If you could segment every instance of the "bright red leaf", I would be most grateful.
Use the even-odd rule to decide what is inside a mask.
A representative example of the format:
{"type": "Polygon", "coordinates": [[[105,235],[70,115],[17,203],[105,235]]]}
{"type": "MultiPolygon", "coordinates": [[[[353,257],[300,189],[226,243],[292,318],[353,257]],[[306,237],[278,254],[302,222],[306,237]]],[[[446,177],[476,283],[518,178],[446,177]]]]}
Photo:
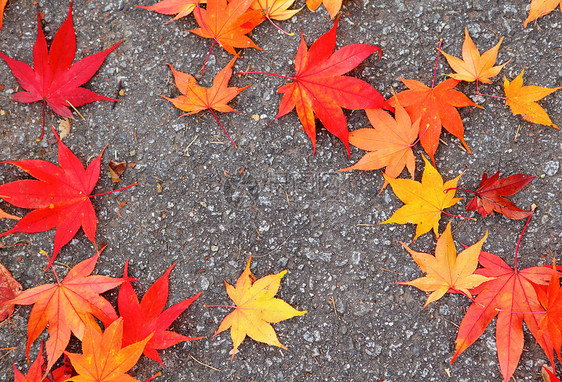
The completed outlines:
{"type": "Polygon", "coordinates": [[[555,261],[553,261],[553,265],[551,278],[547,286],[538,286],[536,288],[539,300],[545,311],[545,314],[538,325],[543,333],[547,333],[551,340],[555,351],[562,363],[561,347],[562,349],[562,289],[560,286],[560,282],[558,273],[556,269],[555,261]]]}
{"type": "MultiPolygon", "coordinates": [[[[146,356],[158,362],[164,366],[157,350],[165,349],[181,342],[200,339],[204,337],[189,337],[167,330],[171,323],[200,296],[201,292],[190,298],[182,301],[170,307],[164,311],[168,297],[169,290],[168,281],[170,273],[176,264],[172,264],[167,270],[147,291],[140,302],[129,281],[125,282],[121,285],[118,300],[119,313],[123,320],[123,347],[143,340],[152,334],[151,338],[146,345],[143,352],[146,356]]],[[[125,266],[123,278],[128,280],[128,260],[125,266]]]]}
{"type": "Polygon", "coordinates": [[[43,340],[37,357],[30,367],[26,377],[14,366],[14,382],[63,382],[72,376],[72,369],[65,355],[64,364],[58,368],[46,374],[46,378],[43,378],[47,369],[44,364],[43,349],[43,340]]]}
{"type": "Polygon", "coordinates": [[[117,48],[120,42],[105,51],[85,57],[73,65],[76,48],[76,38],[72,20],[72,1],[67,18],[56,34],[49,50],[38,15],[37,37],[33,51],[33,68],[26,63],[11,58],[0,52],[0,57],[5,60],[23,90],[15,94],[14,100],[23,103],[30,103],[43,100],[43,114],[47,102],[55,113],[63,117],[72,117],[71,107],[78,107],[85,104],[101,100],[117,101],[115,99],[99,95],[81,86],[91,79],[108,55],[117,48]]]}
{"type": "MultiPolygon", "coordinates": [[[[0,303],[13,299],[16,296],[21,293],[22,287],[20,283],[16,281],[9,271],[0,263],[0,303]]],[[[0,305],[0,321],[2,321],[8,317],[13,313],[14,309],[14,304],[8,305],[0,305]]]]}

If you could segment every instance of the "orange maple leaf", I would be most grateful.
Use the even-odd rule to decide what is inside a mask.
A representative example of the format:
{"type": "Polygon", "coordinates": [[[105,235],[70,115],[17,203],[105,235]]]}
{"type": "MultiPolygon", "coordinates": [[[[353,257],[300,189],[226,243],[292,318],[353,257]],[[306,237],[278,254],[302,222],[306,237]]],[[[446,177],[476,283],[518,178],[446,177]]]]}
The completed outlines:
{"type": "Polygon", "coordinates": [[[205,3],[206,0],[163,0],[151,6],[146,6],[136,5],[136,7],[152,11],[163,14],[170,15],[175,15],[175,17],[165,23],[166,24],[184,17],[192,13],[199,3],[205,3]]]}
{"type": "Polygon", "coordinates": [[[201,9],[198,5],[194,15],[200,27],[190,31],[204,38],[210,38],[214,39],[212,48],[216,42],[227,51],[237,57],[239,57],[234,48],[251,48],[261,49],[246,35],[258,25],[265,20],[261,10],[248,10],[254,0],[233,0],[227,3],[227,0],[208,0],[206,9],[201,9]]]}
{"type": "Polygon", "coordinates": [[[330,19],[333,19],[340,10],[342,5],[342,0],[306,0],[306,3],[309,10],[314,11],[323,3],[330,16],[330,19]]]}
{"type": "Polygon", "coordinates": [[[2,30],[3,18],[3,16],[4,10],[8,0],[0,0],[0,30],[2,30]]]}
{"type": "Polygon", "coordinates": [[[236,57],[231,60],[227,66],[220,71],[215,77],[211,88],[205,88],[198,85],[196,79],[189,74],[183,73],[174,69],[172,65],[169,65],[173,73],[176,85],[182,94],[176,98],[172,99],[162,95],[160,96],[171,102],[179,109],[188,112],[182,116],[196,113],[205,110],[209,110],[213,115],[223,130],[235,146],[236,145],[226,130],[218,119],[213,109],[222,112],[238,112],[227,104],[250,85],[240,88],[227,86],[232,74],[232,68],[236,59],[236,57]]]}
{"type": "Polygon", "coordinates": [[[481,240],[457,254],[451,231],[451,223],[449,222],[445,230],[437,240],[435,251],[435,256],[425,253],[417,252],[410,249],[406,244],[401,243],[405,249],[409,252],[422,271],[428,275],[409,282],[398,282],[398,284],[409,285],[413,286],[426,292],[432,292],[424,304],[424,308],[430,303],[442,298],[447,292],[454,292],[461,293],[472,299],[471,292],[468,290],[476,287],[486,281],[490,280],[490,278],[474,273],[478,264],[478,258],[482,246],[488,235],[488,231],[481,240]]]}
{"type": "Polygon", "coordinates": [[[523,86],[523,77],[524,69],[511,83],[504,76],[504,89],[506,96],[506,105],[510,106],[513,114],[516,115],[521,114],[524,119],[530,122],[550,126],[559,129],[551,120],[546,111],[535,101],[537,101],[562,88],[562,87],[550,88],[535,86],[523,86]]]}
{"type": "Polygon", "coordinates": [[[559,5],[562,12],[562,0],[532,0],[530,6],[529,14],[527,18],[524,22],[524,27],[525,29],[528,23],[537,19],[551,12],[559,5]]]}
{"type": "Polygon", "coordinates": [[[146,344],[152,336],[152,334],[148,335],[145,339],[122,348],[123,326],[123,319],[119,318],[110,325],[107,328],[103,334],[95,322],[91,322],[86,328],[84,334],[82,344],[82,350],[83,354],[79,354],[64,352],[70,359],[72,365],[78,374],[66,381],[83,382],[138,382],[138,380],[125,373],[137,363],[141,355],[146,344]]]}
{"type": "Polygon", "coordinates": [[[247,264],[246,268],[238,279],[234,287],[225,281],[227,293],[237,306],[229,306],[236,309],[224,318],[214,336],[230,328],[233,343],[232,358],[235,354],[239,346],[247,335],[257,341],[287,349],[278,339],[276,334],[270,323],[276,323],[297,316],[305,315],[306,311],[298,311],[284,301],[274,297],[279,288],[281,279],[287,272],[287,270],[257,279],[250,270],[251,256],[247,264]]]}
{"type": "MultiPolygon", "coordinates": [[[[388,178],[396,178],[406,167],[414,180],[415,166],[415,157],[412,148],[418,135],[419,127],[419,119],[412,124],[411,120],[405,109],[398,103],[396,107],[395,119],[391,117],[389,113],[381,109],[367,109],[366,113],[370,122],[374,128],[364,128],[350,132],[349,143],[363,150],[369,151],[356,164],[338,171],[361,170],[375,170],[386,166],[385,173],[388,178]]],[[[389,184],[386,178],[380,192],[389,184]]]]}
{"type": "Polygon", "coordinates": [[[461,175],[444,183],[442,177],[426,158],[422,156],[425,166],[421,182],[408,179],[393,179],[383,174],[385,178],[390,184],[396,196],[405,204],[401,207],[388,219],[378,224],[396,223],[401,224],[413,223],[417,225],[414,241],[423,234],[433,229],[436,237],[438,237],[438,224],[444,209],[451,207],[458,202],[461,198],[454,198],[455,193],[454,190],[461,175]],[[450,188],[453,190],[446,192],[450,188]]]}
{"type": "Polygon", "coordinates": [[[545,311],[545,313],[540,322],[539,326],[541,333],[547,333],[552,342],[552,344],[560,361],[562,362],[561,347],[562,349],[562,289],[560,286],[560,282],[555,260],[554,258],[551,277],[548,286],[537,286],[536,288],[538,299],[545,311]]]}
{"type": "Polygon", "coordinates": [[[47,370],[50,370],[56,361],[61,356],[69,341],[72,332],[79,340],[83,338],[85,326],[94,322],[93,315],[107,325],[117,319],[117,315],[111,304],[104,298],[100,294],[121,284],[125,279],[96,275],[90,275],[94,269],[99,257],[99,253],[94,256],[81,262],[73,267],[62,281],[51,284],[45,284],[26,290],[14,298],[2,304],[33,305],[28,322],[27,330],[28,334],[26,353],[28,358],[31,345],[48,325],[49,338],[46,343],[46,350],[48,361],[47,370]]]}
{"type": "Polygon", "coordinates": [[[434,155],[438,146],[442,127],[461,140],[463,145],[470,154],[471,152],[464,139],[464,129],[462,120],[456,108],[468,106],[482,107],[474,103],[464,94],[454,89],[459,82],[458,80],[451,78],[431,88],[416,80],[398,78],[409,88],[391,97],[389,105],[396,106],[396,98],[406,109],[412,120],[420,120],[419,133],[421,145],[435,163],[434,155]]]}
{"type": "Polygon", "coordinates": [[[448,75],[460,81],[472,82],[477,81],[485,83],[491,83],[490,78],[495,77],[500,71],[509,61],[497,66],[494,66],[503,37],[500,40],[495,46],[481,55],[470,37],[467,29],[465,27],[465,38],[462,49],[462,54],[463,60],[450,55],[440,50],[447,60],[451,68],[457,73],[448,75]]]}

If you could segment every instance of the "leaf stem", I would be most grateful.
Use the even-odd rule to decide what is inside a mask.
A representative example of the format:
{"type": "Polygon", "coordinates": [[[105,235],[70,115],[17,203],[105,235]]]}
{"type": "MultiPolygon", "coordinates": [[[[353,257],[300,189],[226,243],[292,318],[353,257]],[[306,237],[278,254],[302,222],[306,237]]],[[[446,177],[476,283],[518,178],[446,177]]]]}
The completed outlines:
{"type": "Polygon", "coordinates": [[[495,308],[496,311],[500,312],[504,312],[512,314],[546,314],[546,311],[541,311],[535,312],[529,311],[531,312],[523,312],[511,311],[498,308],[495,308]]]}
{"type": "Polygon", "coordinates": [[[219,120],[212,108],[209,107],[208,109],[209,109],[220,126],[223,130],[224,132],[230,140],[237,150],[237,148],[238,148],[236,144],[222,124],[219,120]]]}
{"type": "Polygon", "coordinates": [[[61,284],[60,280],[54,268],[54,266],[49,256],[46,251],[42,250],[40,252],[44,254],[47,257],[49,264],[45,270],[45,271],[48,270],[48,269],[50,266],[54,274],[57,284],[61,284]]]}
{"type": "Polygon", "coordinates": [[[139,184],[136,182],[128,186],[118,189],[102,193],[89,195],[89,197],[94,197],[106,195],[117,192],[125,190],[133,187],[139,184]]]}
{"type": "Polygon", "coordinates": [[[206,65],[207,62],[211,52],[216,42],[217,43],[221,46],[220,42],[217,40],[216,36],[212,34],[210,30],[209,30],[202,17],[201,10],[199,2],[197,2],[196,6],[200,21],[201,19],[201,24],[206,31],[213,39],[213,43],[208,53],[203,66],[202,70],[202,74],[204,74],[206,65]]]}
{"type": "Polygon", "coordinates": [[[526,229],[529,224],[532,217],[534,213],[536,206],[534,203],[531,207],[531,211],[532,213],[528,218],[526,223],[522,231],[517,243],[515,252],[514,269],[516,273],[517,271],[518,252],[523,235],[526,229]]]}
{"type": "Polygon", "coordinates": [[[143,381],[144,382],[148,382],[162,375],[162,372],[160,371],[158,372],[151,377],[143,381]]]}
{"type": "Polygon", "coordinates": [[[440,211],[440,212],[446,215],[448,215],[454,217],[470,220],[474,221],[478,221],[477,220],[476,218],[462,216],[449,213],[443,210],[440,211]]]}
{"type": "Polygon", "coordinates": [[[36,142],[40,142],[43,138],[44,137],[45,123],[45,116],[46,102],[44,98],[43,102],[42,111],[42,132],[40,137],[36,139],[36,142]]]}
{"type": "Polygon", "coordinates": [[[478,193],[472,190],[461,188],[456,188],[452,187],[454,188],[449,188],[443,191],[446,193],[450,191],[451,190],[455,190],[467,192],[471,193],[475,195],[478,195],[478,193]]]}
{"type": "Polygon", "coordinates": [[[238,72],[238,76],[246,75],[251,74],[256,74],[269,75],[277,77],[295,81],[297,79],[294,77],[290,77],[273,73],[263,72],[248,72],[240,71],[242,72],[238,72]]]}
{"type": "Polygon", "coordinates": [[[208,52],[206,58],[204,62],[204,64],[201,70],[203,75],[205,72],[206,65],[210,56],[212,50],[216,42],[215,40],[214,40],[211,47],[208,52]]]}
{"type": "Polygon", "coordinates": [[[268,16],[266,16],[267,20],[280,32],[286,35],[291,37],[294,36],[294,32],[289,33],[282,29],[274,23],[270,17],[268,16]]]}
{"type": "Polygon", "coordinates": [[[499,96],[488,94],[480,93],[479,88],[479,81],[477,78],[476,83],[476,87],[478,97],[479,96],[489,97],[499,99],[506,100],[506,97],[499,96]]]}
{"type": "Polygon", "coordinates": [[[439,59],[440,51],[443,39],[441,38],[439,42],[438,51],[438,52],[435,64],[434,71],[433,79],[431,89],[434,89],[436,77],[436,75],[439,59]]]}
{"type": "Polygon", "coordinates": [[[451,287],[450,288],[450,289],[457,293],[464,295],[464,296],[469,298],[473,303],[478,305],[482,307],[486,307],[484,305],[477,301],[470,295],[455,288],[451,287]]]}

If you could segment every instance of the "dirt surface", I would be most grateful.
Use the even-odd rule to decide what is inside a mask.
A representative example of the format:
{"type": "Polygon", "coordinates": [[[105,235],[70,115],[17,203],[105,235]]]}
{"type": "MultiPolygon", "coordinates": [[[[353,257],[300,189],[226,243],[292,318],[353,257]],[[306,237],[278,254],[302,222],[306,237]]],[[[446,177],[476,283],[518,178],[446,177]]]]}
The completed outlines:
{"type": "MultiPolygon", "coordinates": [[[[501,381],[495,346],[495,324],[491,325],[477,342],[451,365],[456,330],[470,301],[450,294],[423,310],[424,292],[394,283],[419,277],[422,273],[398,242],[412,242],[415,226],[377,225],[402,205],[389,188],[377,196],[383,180],[379,172],[337,172],[362,157],[360,150],[353,149],[349,160],[342,143],[320,128],[315,156],[295,112],[267,126],[277,113],[280,97],[275,90],[287,81],[272,77],[233,78],[230,83],[238,87],[253,84],[232,102],[241,113],[217,115],[239,145],[232,146],[209,112],[180,118],[181,112],[157,95],[178,95],[167,62],[179,70],[197,75],[202,85],[210,86],[213,77],[232,57],[215,46],[203,77],[199,72],[211,42],[188,32],[197,26],[192,16],[164,25],[171,18],[139,9],[129,0],[75,0],[74,14],[78,45],[77,58],[100,51],[125,38],[86,87],[104,95],[114,96],[121,81],[125,94],[113,110],[111,102],[100,102],[79,108],[84,120],[77,115],[64,141],[85,164],[108,145],[103,158],[102,174],[95,193],[113,189],[107,165],[110,159],[137,164],[124,172],[122,185],[138,182],[137,188],[92,200],[99,218],[97,240],[108,244],[95,271],[119,278],[126,259],[130,259],[130,274],[140,280],[133,285],[140,295],[174,262],[178,263],[172,274],[170,305],[203,290],[203,296],[172,325],[181,334],[207,337],[161,351],[166,368],[156,381],[501,381]],[[222,279],[233,283],[243,270],[249,255],[254,255],[252,270],[258,277],[288,269],[277,295],[308,314],[274,325],[288,352],[246,339],[232,362],[229,352],[233,345],[227,332],[211,338],[228,309],[204,308],[204,304],[229,304],[222,279]]],[[[551,87],[562,85],[562,16],[558,10],[523,29],[529,0],[361,1],[344,1],[338,32],[338,47],[355,43],[378,44],[384,51],[380,61],[373,55],[350,74],[372,84],[387,97],[405,88],[396,78],[414,78],[431,85],[438,41],[442,38],[444,51],[459,57],[466,26],[481,52],[505,37],[497,62],[511,61],[485,92],[502,96],[502,75],[512,79],[525,68],[525,83],[551,87]]],[[[560,132],[550,127],[530,124],[517,117],[499,100],[472,98],[486,108],[461,108],[471,155],[461,148],[459,140],[445,133],[436,155],[437,168],[446,180],[464,172],[458,187],[475,189],[483,172],[537,175],[537,179],[513,199],[526,210],[534,202],[538,207],[520,248],[520,267],[562,261],[560,132]]],[[[41,103],[26,105],[11,100],[18,85],[5,63],[0,61],[0,160],[39,158],[56,162],[56,145],[51,131],[39,143],[41,103]]],[[[300,28],[309,44],[333,26],[323,6],[315,14],[305,8],[290,21],[278,23],[282,28],[297,32],[293,38],[280,34],[266,21],[251,36],[263,50],[247,49],[235,65],[235,71],[250,69],[292,75],[300,28]]],[[[52,251],[54,232],[14,235],[2,239],[2,244],[24,243],[0,250],[0,260],[26,289],[55,279],[43,270],[47,261],[39,250],[52,251]]],[[[495,216],[473,222],[453,219],[454,238],[460,243],[472,244],[490,230],[484,248],[512,264],[516,243],[525,222],[495,216]]],[[[0,38],[0,51],[31,64],[36,31],[35,6],[32,0],[9,1],[0,38]]],[[[13,381],[12,360],[20,370],[27,370],[25,358],[26,323],[31,307],[19,307],[11,322],[0,324],[0,348],[19,347],[0,360],[0,381],[13,381]]],[[[514,378],[518,381],[536,381],[546,357],[527,331],[524,352],[514,378]]],[[[95,253],[94,249],[81,230],[57,257],[58,273],[95,253]]],[[[45,18],[45,33],[50,40],[68,13],[67,1],[38,1],[45,18]]],[[[562,124],[561,91],[541,102],[555,123],[562,124]]],[[[157,363],[143,357],[132,373],[140,381],[162,369],[157,363]]],[[[415,250],[433,253],[436,237],[426,233],[412,245],[415,250]]],[[[365,113],[347,112],[350,130],[369,126],[365,113]]],[[[21,179],[22,174],[9,165],[1,165],[0,183],[21,179]]],[[[438,65],[439,82],[451,70],[443,58],[438,65]]],[[[417,147],[417,180],[423,171],[422,150],[417,147]]],[[[466,215],[463,200],[447,212],[466,215]]],[[[25,212],[1,203],[1,208],[21,216],[25,212]]],[[[475,86],[460,84],[459,89],[473,95],[475,86]]],[[[47,125],[56,124],[58,117],[47,111],[47,125]]],[[[116,302],[117,289],[105,295],[116,302]]],[[[12,221],[1,221],[1,229],[10,228],[12,221]]],[[[32,359],[40,348],[37,341],[32,348],[32,359]]],[[[72,350],[80,351],[79,342],[72,341],[72,350]]],[[[443,230],[449,218],[444,217],[439,228],[443,230]]]]}

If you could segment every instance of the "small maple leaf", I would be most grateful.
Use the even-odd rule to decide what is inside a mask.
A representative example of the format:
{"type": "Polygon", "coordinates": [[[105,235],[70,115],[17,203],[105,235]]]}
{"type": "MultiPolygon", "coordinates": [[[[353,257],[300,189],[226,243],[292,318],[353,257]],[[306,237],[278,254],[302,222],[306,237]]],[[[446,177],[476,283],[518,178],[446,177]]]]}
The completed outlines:
{"type": "Polygon", "coordinates": [[[529,217],[533,212],[523,210],[518,207],[510,200],[504,197],[514,195],[533,180],[535,176],[520,174],[512,175],[506,178],[499,178],[499,171],[489,178],[486,173],[483,174],[480,184],[476,191],[464,190],[476,194],[467,204],[466,209],[468,211],[473,210],[478,212],[484,217],[487,215],[493,215],[494,211],[502,214],[511,219],[521,219],[529,217]]]}
{"type": "Polygon", "coordinates": [[[409,282],[398,282],[398,284],[409,285],[413,286],[426,292],[432,292],[424,304],[424,308],[430,303],[436,301],[442,297],[448,292],[454,292],[461,293],[472,299],[469,289],[474,288],[486,281],[490,280],[490,278],[474,273],[478,264],[478,258],[482,246],[488,235],[488,231],[481,240],[471,246],[466,248],[457,255],[451,231],[451,223],[449,222],[445,230],[437,240],[435,251],[435,256],[425,253],[418,252],[411,250],[406,244],[401,243],[405,249],[409,252],[422,271],[428,275],[409,282]]]}
{"type": "Polygon", "coordinates": [[[36,359],[29,368],[26,377],[14,366],[14,382],[63,382],[72,376],[72,369],[69,364],[66,355],[65,357],[63,365],[47,374],[46,378],[43,378],[45,374],[46,370],[44,363],[43,352],[43,341],[41,341],[40,349],[36,359]]]}
{"type": "Polygon", "coordinates": [[[396,223],[401,224],[412,223],[417,225],[414,241],[420,236],[433,228],[436,237],[439,237],[438,230],[438,224],[443,210],[452,206],[458,202],[461,198],[454,198],[454,192],[445,192],[449,188],[454,189],[461,175],[444,183],[442,177],[426,158],[422,156],[425,163],[425,168],[422,177],[421,183],[410,179],[393,179],[383,174],[385,178],[390,184],[396,196],[405,204],[401,207],[388,219],[380,224],[396,223]]]}
{"type": "MultiPolygon", "coordinates": [[[[63,117],[71,117],[72,113],[69,107],[78,107],[93,102],[103,100],[116,101],[118,100],[100,95],[80,86],[87,82],[97,71],[105,59],[121,42],[102,52],[84,58],[72,65],[75,57],[76,45],[76,38],[72,20],[72,3],[71,1],[67,18],[56,34],[49,51],[38,14],[38,22],[37,37],[33,51],[34,63],[33,69],[24,62],[15,60],[0,52],[0,57],[5,60],[23,90],[15,94],[14,100],[23,103],[30,103],[43,100],[43,110],[47,102],[55,113],[63,117]]],[[[45,121],[43,116],[43,132],[45,121]]]]}
{"type": "Polygon", "coordinates": [[[490,78],[495,77],[500,71],[509,61],[498,66],[494,66],[503,37],[500,40],[495,46],[481,55],[469,35],[467,28],[465,28],[465,38],[462,49],[462,54],[463,60],[450,55],[440,50],[447,60],[451,68],[457,73],[448,75],[457,80],[470,82],[477,81],[485,83],[491,83],[490,78]]]}
{"type": "Polygon", "coordinates": [[[454,89],[459,81],[452,78],[448,79],[434,87],[430,88],[418,81],[409,79],[405,79],[399,78],[408,88],[392,97],[389,101],[389,105],[396,106],[396,99],[404,106],[413,121],[420,119],[420,129],[419,134],[421,145],[431,158],[435,166],[434,155],[438,146],[442,127],[455,136],[460,139],[463,145],[470,154],[471,152],[464,140],[464,129],[462,120],[456,108],[470,106],[481,107],[473,102],[464,94],[454,89]]]}
{"type": "MultiPolygon", "coordinates": [[[[1,304],[12,299],[21,293],[22,289],[22,286],[2,264],[0,264],[0,304],[1,304]]],[[[6,305],[0,305],[0,322],[9,317],[13,313],[14,309],[14,304],[8,304],[6,305]]]]}
{"type": "Polygon", "coordinates": [[[323,3],[330,16],[330,19],[333,19],[340,10],[342,5],[342,0],[306,0],[306,3],[309,10],[314,11],[323,3]]]}
{"type": "Polygon", "coordinates": [[[26,352],[28,358],[31,345],[48,325],[49,338],[46,344],[46,350],[48,361],[47,370],[50,370],[56,361],[61,356],[69,341],[72,332],[78,339],[83,339],[85,327],[92,322],[95,326],[94,316],[107,325],[117,319],[117,315],[111,304],[104,298],[100,294],[116,287],[122,283],[124,279],[91,274],[94,269],[99,257],[99,253],[94,256],[81,262],[73,267],[62,281],[51,284],[44,284],[24,291],[14,298],[3,304],[27,305],[34,304],[29,319],[27,329],[28,334],[26,352]]]}
{"type": "MultiPolygon", "coordinates": [[[[119,313],[123,320],[124,329],[123,336],[123,345],[126,346],[142,340],[152,334],[151,338],[146,345],[143,352],[146,356],[164,365],[157,351],[170,347],[178,343],[193,340],[198,340],[205,337],[189,337],[167,330],[171,323],[200,296],[201,292],[190,298],[182,301],[170,307],[164,311],[168,296],[168,281],[170,273],[176,264],[172,264],[162,276],[149,288],[140,302],[129,281],[124,282],[120,288],[118,300],[119,313]]],[[[125,265],[123,279],[128,279],[128,260],[125,265]]]]}
{"type": "Polygon", "coordinates": [[[298,311],[282,300],[274,297],[279,288],[281,279],[287,272],[287,270],[257,279],[250,270],[251,256],[247,264],[246,268],[236,282],[234,287],[225,281],[226,289],[229,296],[236,305],[231,313],[224,318],[214,336],[230,328],[233,343],[232,358],[235,354],[239,346],[247,335],[257,341],[287,349],[287,347],[280,343],[274,330],[270,323],[276,323],[297,316],[305,315],[306,311],[298,311]]]}
{"type": "Polygon", "coordinates": [[[142,354],[143,349],[152,336],[150,335],[143,340],[122,348],[123,326],[123,319],[120,318],[115,321],[102,333],[99,327],[95,322],[91,322],[86,328],[84,334],[82,344],[82,350],[83,354],[79,354],[64,352],[70,359],[71,363],[78,375],[67,380],[77,382],[138,382],[138,380],[125,373],[135,365],[142,354]]]}
{"type": "Polygon", "coordinates": [[[536,288],[538,299],[545,311],[545,313],[539,323],[540,332],[548,335],[552,342],[553,347],[560,361],[562,362],[561,347],[562,349],[562,289],[560,286],[560,282],[558,272],[556,268],[555,258],[553,262],[551,277],[547,286],[539,285],[535,286],[536,288]]]}
{"type": "Polygon", "coordinates": [[[90,200],[91,194],[99,178],[100,173],[101,153],[85,169],[80,161],[60,139],[53,128],[53,132],[58,140],[58,154],[59,166],[43,160],[31,160],[9,161],[0,162],[15,165],[38,180],[22,180],[0,185],[0,198],[17,207],[34,209],[17,222],[14,227],[5,232],[0,233],[0,237],[19,232],[42,232],[56,227],[53,254],[50,258],[49,266],[56,258],[61,248],[69,242],[75,235],[81,226],[88,237],[94,244],[97,220],[93,206],[90,200]]]}
{"type": "Polygon", "coordinates": [[[225,133],[236,147],[236,145],[226,130],[218,119],[213,109],[222,112],[238,112],[228,105],[229,102],[244,90],[248,88],[250,85],[241,88],[233,87],[228,87],[228,83],[232,75],[232,68],[236,59],[236,57],[231,60],[227,66],[220,71],[215,77],[211,88],[205,88],[198,85],[195,78],[189,74],[183,73],[174,69],[172,65],[169,65],[173,73],[176,85],[182,94],[175,99],[160,95],[165,99],[173,103],[175,107],[187,112],[181,116],[192,114],[209,109],[225,133]]]}
{"type": "Polygon", "coordinates": [[[164,24],[166,24],[184,17],[192,13],[199,3],[205,3],[206,0],[163,0],[151,6],[146,6],[136,5],[136,7],[152,11],[163,14],[170,15],[175,15],[175,17],[164,24]]]}
{"type": "Polygon", "coordinates": [[[516,115],[521,114],[524,119],[530,122],[550,126],[559,129],[551,120],[546,112],[536,101],[537,101],[562,88],[562,87],[549,88],[536,86],[523,86],[523,77],[524,69],[511,83],[504,76],[504,89],[506,96],[506,105],[510,106],[513,114],[516,115]]]}
{"type": "Polygon", "coordinates": [[[262,10],[265,17],[269,19],[282,20],[286,20],[290,18],[300,11],[302,8],[290,10],[288,9],[296,0],[254,0],[250,7],[252,9],[262,10]]]}
{"type": "MultiPolygon", "coordinates": [[[[386,102],[383,96],[369,84],[359,79],[342,75],[356,67],[370,55],[376,52],[382,53],[378,46],[363,44],[347,45],[335,52],[338,19],[335,20],[334,26],[307,49],[306,43],[301,31],[301,41],[295,59],[296,74],[292,77],[274,75],[294,81],[280,87],[277,92],[283,94],[276,120],[296,108],[297,113],[305,131],[312,143],[314,152],[316,148],[316,134],[315,117],[319,118],[325,128],[343,142],[349,155],[349,133],[345,116],[341,107],[352,110],[386,108],[392,109],[386,102]]],[[[242,72],[238,74],[272,74],[260,72],[242,72]]]]}
{"type": "Polygon", "coordinates": [[[527,18],[524,22],[524,29],[528,24],[528,23],[546,15],[551,12],[559,5],[562,12],[562,0],[532,0],[530,6],[529,14],[527,18]]]}
{"type": "Polygon", "coordinates": [[[552,271],[545,267],[532,267],[524,269],[517,269],[517,251],[516,249],[514,270],[499,257],[491,253],[481,252],[479,258],[479,263],[485,268],[476,270],[476,273],[493,279],[483,283],[472,292],[478,295],[467,311],[459,327],[456,343],[456,348],[451,363],[465,350],[481,336],[488,325],[497,314],[498,318],[496,324],[496,341],[497,351],[501,372],[505,382],[509,381],[516,368],[523,350],[524,340],[522,325],[524,321],[538,343],[544,350],[551,363],[553,363],[552,343],[549,337],[540,331],[540,323],[544,310],[539,301],[535,289],[535,285],[547,285],[552,271]]]}
{"type": "MultiPolygon", "coordinates": [[[[368,151],[356,164],[338,171],[361,170],[375,170],[386,166],[385,173],[388,178],[396,178],[402,171],[406,167],[414,180],[415,166],[415,157],[412,148],[418,135],[419,127],[419,120],[413,123],[404,108],[398,102],[395,113],[396,119],[392,118],[387,112],[381,109],[366,109],[366,115],[374,128],[365,128],[352,131],[349,136],[349,144],[368,151]]],[[[386,179],[379,193],[389,184],[386,179]]]]}
{"type": "Polygon", "coordinates": [[[254,0],[233,0],[227,3],[227,0],[207,0],[207,4],[206,9],[201,9],[198,5],[194,15],[200,27],[190,31],[204,38],[210,38],[214,39],[212,48],[216,42],[228,52],[236,57],[239,57],[234,48],[252,48],[261,49],[246,35],[250,32],[258,25],[265,20],[261,10],[248,10],[254,0]]]}

